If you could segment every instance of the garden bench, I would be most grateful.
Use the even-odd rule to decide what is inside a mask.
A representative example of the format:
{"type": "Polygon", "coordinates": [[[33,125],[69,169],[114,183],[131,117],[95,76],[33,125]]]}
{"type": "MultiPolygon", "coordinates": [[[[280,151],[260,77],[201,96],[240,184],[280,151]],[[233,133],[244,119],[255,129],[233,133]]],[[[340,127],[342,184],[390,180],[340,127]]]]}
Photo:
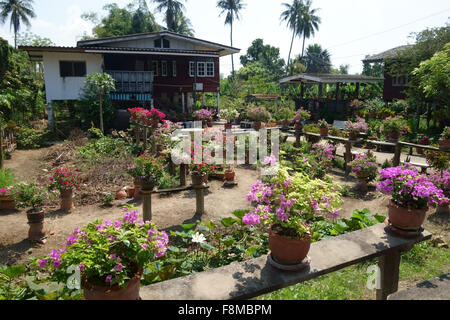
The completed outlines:
{"type": "Polygon", "coordinates": [[[443,275],[424,282],[418,284],[414,287],[399,291],[388,296],[388,300],[450,300],[450,273],[448,273],[443,275]]]}
{"type": "Polygon", "coordinates": [[[333,125],[334,127],[335,125],[338,129],[342,130],[345,130],[346,129],[345,122],[345,121],[334,120],[333,125]]]}
{"type": "Polygon", "coordinates": [[[398,288],[399,268],[401,252],[410,250],[414,244],[430,239],[432,235],[426,231],[414,238],[402,238],[392,234],[386,230],[385,224],[378,224],[371,227],[313,243],[308,255],[311,259],[310,267],[298,272],[281,271],[271,266],[267,261],[267,256],[262,256],[258,258],[242,262],[236,262],[226,266],[142,287],[140,295],[143,300],[215,300],[248,299],[312,279],[373,258],[379,258],[378,265],[380,269],[380,280],[377,292],[377,299],[385,300],[389,294],[396,292],[398,288]]]}
{"type": "Polygon", "coordinates": [[[400,162],[404,165],[407,164],[407,163],[420,168],[422,173],[426,173],[427,169],[431,167],[427,164],[423,164],[414,162],[405,161],[400,162]]]}

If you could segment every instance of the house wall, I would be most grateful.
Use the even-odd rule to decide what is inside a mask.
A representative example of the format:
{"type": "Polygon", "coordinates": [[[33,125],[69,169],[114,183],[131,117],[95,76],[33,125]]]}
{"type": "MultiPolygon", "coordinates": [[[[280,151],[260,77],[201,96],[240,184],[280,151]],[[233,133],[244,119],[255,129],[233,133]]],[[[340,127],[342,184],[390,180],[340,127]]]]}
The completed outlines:
{"type": "MultiPolygon", "coordinates": [[[[154,48],[154,40],[158,39],[158,37],[153,37],[149,38],[135,40],[129,40],[123,41],[113,42],[102,44],[102,46],[111,47],[149,48],[154,48]]],[[[187,50],[200,50],[207,51],[212,49],[210,47],[203,46],[199,44],[183,40],[172,38],[167,36],[164,38],[170,41],[170,49],[187,50]]]]}
{"type": "Polygon", "coordinates": [[[46,98],[48,103],[54,100],[75,100],[79,99],[80,92],[84,85],[86,77],[61,77],[60,72],[59,61],[86,61],[86,71],[87,75],[97,72],[102,72],[102,54],[71,53],[56,52],[43,52],[44,75],[46,94],[46,98]]]}
{"type": "MultiPolygon", "coordinates": [[[[407,87],[405,86],[393,86],[393,78],[389,73],[385,71],[384,74],[384,82],[383,97],[384,101],[391,102],[394,100],[399,99],[405,99],[406,97],[405,93],[403,91],[407,89],[407,87]]],[[[388,64],[385,68],[385,70],[389,70],[388,64]]]]}

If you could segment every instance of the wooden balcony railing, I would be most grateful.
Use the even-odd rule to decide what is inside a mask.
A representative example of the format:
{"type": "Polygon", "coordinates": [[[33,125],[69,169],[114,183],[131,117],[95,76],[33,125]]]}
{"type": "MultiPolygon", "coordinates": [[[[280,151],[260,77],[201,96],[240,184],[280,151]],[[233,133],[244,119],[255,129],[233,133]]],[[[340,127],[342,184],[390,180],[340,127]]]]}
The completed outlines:
{"type": "Polygon", "coordinates": [[[124,71],[108,70],[104,72],[108,74],[115,78],[116,84],[116,93],[152,93],[153,89],[154,75],[154,71],[124,71]]]}

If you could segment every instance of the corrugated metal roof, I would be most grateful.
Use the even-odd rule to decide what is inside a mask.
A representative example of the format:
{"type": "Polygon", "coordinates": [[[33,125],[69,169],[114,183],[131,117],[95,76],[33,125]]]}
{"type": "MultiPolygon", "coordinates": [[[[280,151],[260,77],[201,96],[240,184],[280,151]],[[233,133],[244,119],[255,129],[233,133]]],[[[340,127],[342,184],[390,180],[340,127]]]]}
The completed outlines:
{"type": "Polygon", "coordinates": [[[384,78],[379,78],[361,75],[344,75],[338,74],[340,75],[332,74],[298,74],[288,77],[284,78],[279,81],[281,83],[302,83],[300,82],[307,83],[375,83],[379,82],[384,81],[384,78]]]}
{"type": "Polygon", "coordinates": [[[385,60],[386,59],[390,59],[398,57],[400,53],[413,46],[414,45],[404,45],[394,48],[390,49],[381,53],[373,55],[367,57],[362,61],[367,62],[381,62],[385,60]]]}

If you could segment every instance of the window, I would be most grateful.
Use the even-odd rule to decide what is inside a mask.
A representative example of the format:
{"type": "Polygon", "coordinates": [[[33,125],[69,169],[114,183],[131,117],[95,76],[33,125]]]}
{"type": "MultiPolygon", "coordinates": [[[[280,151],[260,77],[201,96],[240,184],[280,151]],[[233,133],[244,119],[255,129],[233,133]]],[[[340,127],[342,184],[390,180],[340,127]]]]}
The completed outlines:
{"type": "Polygon", "coordinates": [[[154,40],[154,47],[157,48],[161,48],[161,39],[158,39],[154,40]]]}
{"type": "Polygon", "coordinates": [[[167,65],[167,61],[161,61],[161,76],[167,76],[168,74],[167,65]]]}
{"type": "Polygon", "coordinates": [[[208,62],[206,65],[206,76],[209,77],[214,77],[214,63],[212,62],[208,62]]]}
{"type": "Polygon", "coordinates": [[[206,65],[205,67],[206,63],[204,62],[198,62],[197,65],[197,76],[200,77],[205,77],[206,73],[206,65]]]}
{"type": "Polygon", "coordinates": [[[190,77],[194,77],[195,75],[195,62],[191,61],[190,63],[189,61],[189,75],[190,77]]]}
{"type": "Polygon", "coordinates": [[[60,76],[63,77],[85,77],[86,75],[86,62],[84,61],[60,61],[60,76]]]}
{"type": "Polygon", "coordinates": [[[173,77],[177,77],[177,65],[176,61],[172,61],[172,75],[173,77]]]}
{"type": "Polygon", "coordinates": [[[154,40],[154,47],[157,48],[170,48],[170,41],[165,39],[160,39],[162,38],[154,40]]]}
{"type": "Polygon", "coordinates": [[[169,40],[163,39],[163,48],[170,48],[170,44],[169,40]]]}
{"type": "Polygon", "coordinates": [[[397,87],[404,87],[408,85],[408,78],[405,76],[397,76],[392,78],[392,86],[397,87]]]}
{"type": "Polygon", "coordinates": [[[154,73],[154,76],[159,76],[159,74],[158,61],[152,61],[152,69],[154,73]]]}

